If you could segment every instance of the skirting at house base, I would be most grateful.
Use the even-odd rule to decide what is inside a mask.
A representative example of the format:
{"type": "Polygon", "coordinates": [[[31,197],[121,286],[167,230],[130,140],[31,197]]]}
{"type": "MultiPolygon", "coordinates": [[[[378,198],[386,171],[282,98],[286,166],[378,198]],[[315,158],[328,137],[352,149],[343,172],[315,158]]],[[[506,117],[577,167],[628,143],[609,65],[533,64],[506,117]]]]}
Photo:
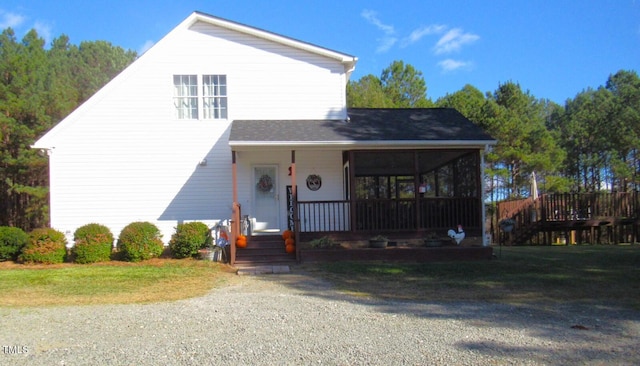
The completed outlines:
{"type": "Polygon", "coordinates": [[[493,247],[479,247],[436,247],[432,248],[418,247],[388,247],[384,249],[370,248],[346,249],[301,249],[299,255],[299,259],[300,263],[311,262],[344,261],[378,260],[385,261],[420,262],[424,262],[470,260],[488,260],[492,258],[493,254],[493,247]]]}

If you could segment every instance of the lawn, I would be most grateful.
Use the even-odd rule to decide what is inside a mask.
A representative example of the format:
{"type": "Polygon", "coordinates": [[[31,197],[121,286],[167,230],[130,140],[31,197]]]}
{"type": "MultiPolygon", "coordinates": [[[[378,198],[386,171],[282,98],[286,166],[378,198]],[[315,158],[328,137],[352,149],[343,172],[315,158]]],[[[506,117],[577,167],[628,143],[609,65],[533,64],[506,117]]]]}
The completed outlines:
{"type": "Polygon", "coordinates": [[[129,263],[116,261],[89,265],[71,264],[49,265],[24,265],[5,262],[0,264],[0,306],[20,307],[31,306],[147,303],[176,300],[204,295],[216,286],[224,286],[236,276],[230,267],[214,262],[191,260],[155,259],[138,263],[129,263]]]}
{"type": "MultiPolygon", "coordinates": [[[[640,245],[624,246],[503,247],[501,252],[497,249],[498,258],[491,260],[464,262],[413,263],[358,262],[339,262],[301,265],[293,270],[324,278],[333,283],[338,290],[357,296],[416,301],[490,301],[516,304],[531,303],[552,305],[564,302],[575,302],[589,304],[614,304],[640,309],[640,245]]],[[[235,283],[238,277],[233,268],[214,262],[193,260],[156,259],[139,263],[111,262],[101,264],[23,265],[4,262],[0,264],[0,307],[146,303],[176,300],[200,296],[215,288],[235,283]]]]}
{"type": "Polygon", "coordinates": [[[640,308],[640,246],[622,246],[503,247],[501,253],[497,247],[495,252],[499,257],[488,261],[426,263],[338,262],[312,265],[303,267],[314,275],[328,279],[343,291],[354,295],[388,299],[430,301],[491,301],[507,303],[547,303],[551,305],[567,301],[597,304],[609,303],[640,308]]]}

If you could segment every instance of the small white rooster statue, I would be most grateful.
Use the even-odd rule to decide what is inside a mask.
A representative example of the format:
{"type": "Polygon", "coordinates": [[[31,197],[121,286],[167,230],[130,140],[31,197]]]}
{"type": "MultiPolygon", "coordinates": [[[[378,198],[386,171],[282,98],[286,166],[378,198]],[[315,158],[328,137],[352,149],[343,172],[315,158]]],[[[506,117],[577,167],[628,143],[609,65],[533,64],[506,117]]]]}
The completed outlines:
{"type": "Polygon", "coordinates": [[[459,224],[457,227],[457,233],[456,231],[452,229],[448,231],[448,236],[453,239],[456,243],[458,245],[460,245],[460,243],[465,237],[465,233],[463,230],[461,225],[459,224]]]}

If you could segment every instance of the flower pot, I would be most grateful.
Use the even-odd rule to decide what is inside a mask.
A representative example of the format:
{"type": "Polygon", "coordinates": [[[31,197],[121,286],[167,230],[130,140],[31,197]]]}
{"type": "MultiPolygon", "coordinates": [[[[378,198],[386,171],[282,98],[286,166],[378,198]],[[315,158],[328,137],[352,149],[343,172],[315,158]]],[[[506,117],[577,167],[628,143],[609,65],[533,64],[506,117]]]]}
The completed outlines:
{"type": "Polygon", "coordinates": [[[440,239],[425,239],[424,241],[424,245],[427,247],[439,247],[443,245],[443,241],[440,239]]]}
{"type": "Polygon", "coordinates": [[[370,247],[373,248],[386,248],[388,243],[388,241],[386,240],[369,240],[370,247]]]}
{"type": "Polygon", "coordinates": [[[214,259],[214,251],[212,250],[206,249],[202,249],[198,251],[200,258],[204,260],[213,261],[214,259]]]}

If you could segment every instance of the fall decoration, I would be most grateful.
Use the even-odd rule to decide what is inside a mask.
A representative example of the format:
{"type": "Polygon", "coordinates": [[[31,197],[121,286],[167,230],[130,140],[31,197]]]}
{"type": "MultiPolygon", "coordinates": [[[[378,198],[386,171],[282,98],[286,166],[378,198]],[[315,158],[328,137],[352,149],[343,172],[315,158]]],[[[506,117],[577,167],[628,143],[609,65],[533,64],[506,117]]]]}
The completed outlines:
{"type": "Polygon", "coordinates": [[[294,253],[295,251],[295,245],[293,244],[290,244],[286,245],[285,249],[286,253],[294,253]]]}
{"type": "Polygon", "coordinates": [[[247,243],[246,236],[240,234],[236,240],[236,247],[241,248],[245,248],[247,247],[247,243]]]}
{"type": "Polygon", "coordinates": [[[295,245],[295,240],[292,238],[287,238],[285,241],[285,246],[291,245],[295,245]]]}
{"type": "Polygon", "coordinates": [[[273,188],[273,184],[272,179],[269,175],[265,174],[260,177],[260,178],[256,186],[257,189],[262,192],[269,192],[273,188]]]}
{"type": "Polygon", "coordinates": [[[293,232],[290,230],[285,230],[282,235],[283,240],[285,240],[293,237],[293,232]]]}

